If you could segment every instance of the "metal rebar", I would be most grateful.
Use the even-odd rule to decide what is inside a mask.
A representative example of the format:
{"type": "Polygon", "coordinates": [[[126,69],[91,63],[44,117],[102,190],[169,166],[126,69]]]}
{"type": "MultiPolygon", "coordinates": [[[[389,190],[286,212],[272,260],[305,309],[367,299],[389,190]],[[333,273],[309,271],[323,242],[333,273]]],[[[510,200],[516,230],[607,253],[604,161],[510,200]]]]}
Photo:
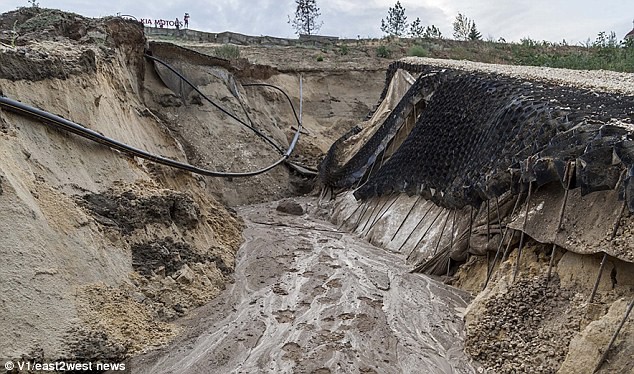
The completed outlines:
{"type": "Polygon", "coordinates": [[[514,283],[518,274],[520,261],[523,247],[525,235],[525,231],[530,207],[530,203],[532,191],[532,182],[529,182],[528,194],[527,197],[525,215],[521,233],[520,237],[520,241],[518,249],[518,254],[513,275],[512,283],[514,283]]]}
{"type": "Polygon", "coordinates": [[[470,244],[471,234],[472,236],[473,219],[474,221],[473,214],[474,208],[471,204],[470,209],[470,215],[469,228],[467,246],[467,253],[469,253],[470,244]]]}
{"type": "Polygon", "coordinates": [[[344,225],[363,205],[364,204],[358,204],[354,211],[346,218],[342,221],[342,222],[338,227],[338,229],[341,229],[344,225]]]}
{"type": "Polygon", "coordinates": [[[394,139],[395,138],[391,139],[388,145],[384,151],[383,150],[383,154],[381,162],[379,168],[381,168],[383,167],[386,154],[387,153],[391,154],[393,153],[389,150],[392,149],[393,149],[394,143],[394,139]]]}
{"type": "Polygon", "coordinates": [[[561,230],[564,215],[568,197],[569,193],[570,186],[572,178],[573,162],[568,162],[564,175],[566,186],[564,193],[563,203],[561,207],[554,239],[553,240],[552,247],[549,264],[547,275],[547,280],[549,281],[551,277],[556,251],[557,246],[555,242],[558,234],[561,230]]]}
{"type": "Polygon", "coordinates": [[[452,223],[452,230],[450,240],[450,249],[452,249],[454,244],[455,231],[456,221],[457,210],[454,210],[454,213],[452,223]]]}
{"type": "Polygon", "coordinates": [[[447,223],[451,214],[451,212],[449,212],[446,217],[444,221],[438,241],[434,250],[434,251],[433,255],[435,256],[441,243],[443,234],[447,223]]]}
{"type": "Polygon", "coordinates": [[[450,241],[450,246],[449,250],[447,268],[447,272],[446,276],[449,277],[450,272],[451,258],[451,252],[453,248],[454,243],[455,231],[456,221],[457,209],[455,209],[454,212],[452,223],[452,227],[450,241]]]}
{"type": "Polygon", "coordinates": [[[430,205],[429,209],[426,212],[414,228],[410,233],[405,240],[401,245],[398,250],[400,253],[400,251],[403,247],[409,240],[418,227],[423,221],[434,206],[435,205],[430,205]]]}
{"type": "Polygon", "coordinates": [[[392,199],[392,198],[394,194],[393,192],[387,196],[385,201],[380,208],[379,208],[377,213],[371,221],[370,228],[368,231],[371,229],[379,218],[379,217],[382,213],[383,210],[392,199]]]}
{"type": "MultiPolygon", "coordinates": [[[[438,214],[434,219],[427,229],[415,245],[412,250],[412,253],[418,246],[429,232],[436,221],[444,210],[441,209],[438,214]]],[[[404,241],[403,246],[405,243],[404,241]]],[[[409,255],[408,258],[409,260],[409,255]]]]}
{"type": "Polygon", "coordinates": [[[487,211],[486,216],[487,239],[486,249],[486,252],[487,274],[491,274],[492,268],[490,262],[490,253],[488,250],[489,243],[491,238],[490,217],[490,199],[487,199],[486,204],[487,211]]]}
{"type": "Polygon", "coordinates": [[[487,226],[487,247],[488,245],[488,241],[489,241],[491,237],[490,226],[490,200],[487,200],[486,202],[487,214],[486,220],[487,226]]]}
{"type": "Polygon", "coordinates": [[[415,201],[406,215],[404,219],[390,240],[390,242],[392,242],[409,217],[411,213],[415,207],[422,197],[422,196],[419,195],[417,199],[415,201]]]}
{"type": "MultiPolygon", "coordinates": [[[[506,260],[509,253],[509,250],[512,243],[512,239],[514,234],[513,233],[510,237],[502,257],[501,260],[502,262],[506,260]]],[[[516,211],[519,206],[521,199],[522,192],[520,190],[520,193],[517,198],[513,209],[511,214],[510,217],[513,217],[516,211]]],[[[516,231],[508,227],[508,224],[506,227],[507,230],[516,231]]]]}
{"type": "MultiPolygon", "coordinates": [[[[598,275],[592,290],[588,303],[592,303],[598,289],[603,271],[606,263],[608,254],[605,251],[599,269],[598,275]]],[[[616,236],[618,229],[620,225],[621,218],[625,210],[626,204],[625,200],[613,228],[609,241],[612,242],[616,236]]]]}
{"type": "Polygon", "coordinates": [[[361,223],[363,217],[369,208],[369,207],[371,204],[370,202],[366,201],[365,203],[364,201],[364,206],[360,215],[355,224],[354,229],[351,230],[351,232],[355,232],[360,224],[360,221],[361,223]]]}
{"type": "Polygon", "coordinates": [[[613,345],[621,330],[628,318],[631,312],[634,307],[634,299],[631,300],[626,309],[625,313],[619,325],[612,336],[611,339],[603,353],[594,370],[593,373],[596,373],[601,367],[603,363],[606,359],[613,345]]]}
{"type": "Polygon", "coordinates": [[[384,217],[387,212],[391,209],[393,205],[397,202],[401,195],[399,193],[397,196],[383,212],[379,214],[375,220],[372,224],[373,227],[375,224],[384,217]]]}
{"type": "Polygon", "coordinates": [[[547,280],[548,282],[551,278],[552,270],[554,262],[554,260],[556,252],[557,245],[553,241],[551,251],[548,269],[547,276],[547,280]]]}
{"type": "Polygon", "coordinates": [[[514,229],[508,229],[511,230],[513,232],[511,236],[510,236],[504,251],[501,260],[501,262],[503,262],[508,258],[510,246],[511,246],[513,237],[514,235],[514,229]]]}
{"type": "Polygon", "coordinates": [[[365,174],[361,176],[355,188],[356,189],[357,189],[361,186],[366,184],[369,180],[372,173],[376,164],[376,158],[373,162],[369,172],[368,177],[364,183],[363,181],[364,179],[365,174]],[[361,183],[363,182],[363,184],[361,183]]]}
{"type": "Polygon", "coordinates": [[[593,289],[589,298],[588,303],[592,303],[598,289],[604,268],[607,261],[607,257],[608,257],[607,253],[604,252],[604,254],[602,260],[600,264],[599,270],[597,278],[593,287],[593,289]]]}
{"type": "Polygon", "coordinates": [[[450,273],[451,257],[448,258],[447,267],[447,271],[446,276],[449,277],[450,273]]]}
{"type": "MultiPolygon", "coordinates": [[[[484,285],[483,289],[487,287],[489,281],[492,275],[502,246],[508,232],[508,226],[506,226],[502,235],[500,241],[496,250],[496,253],[493,260],[493,263],[489,272],[487,272],[487,276],[484,285]]],[[[502,224],[500,214],[499,205],[499,201],[496,196],[496,207],[498,223],[500,230],[502,224]]],[[[514,213],[514,211],[511,211],[511,217],[514,213]]]]}
{"type": "Polygon", "coordinates": [[[377,200],[375,205],[370,214],[361,231],[360,234],[364,234],[363,233],[371,220],[379,205],[381,199],[380,196],[377,200]]]}
{"type": "MultiPolygon", "coordinates": [[[[377,172],[383,165],[384,160],[386,151],[386,149],[384,149],[381,154],[381,160],[379,163],[379,167],[377,170],[377,172]]],[[[371,177],[375,166],[377,162],[376,158],[375,161],[374,161],[367,180],[369,181],[371,177]]]]}

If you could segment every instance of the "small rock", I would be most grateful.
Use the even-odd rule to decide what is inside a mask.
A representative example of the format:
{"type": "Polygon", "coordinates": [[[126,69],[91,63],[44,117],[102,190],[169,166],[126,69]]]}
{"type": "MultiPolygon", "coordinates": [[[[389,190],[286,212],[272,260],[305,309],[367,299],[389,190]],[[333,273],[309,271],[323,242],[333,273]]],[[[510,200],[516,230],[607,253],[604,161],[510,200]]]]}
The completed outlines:
{"type": "MultiPolygon", "coordinates": [[[[166,277],[162,279],[161,284],[168,287],[173,285],[177,282],[170,276],[166,276],[166,277]]],[[[173,275],[175,276],[179,274],[177,273],[173,275]]]]}
{"type": "Polygon", "coordinates": [[[278,205],[276,209],[277,211],[293,215],[297,215],[299,216],[304,214],[304,210],[302,206],[298,203],[293,201],[283,201],[278,204],[278,205]]]}
{"type": "Polygon", "coordinates": [[[162,278],[166,276],[165,266],[160,266],[155,270],[155,274],[160,277],[162,278]]]}
{"type": "Polygon", "coordinates": [[[147,297],[143,294],[139,292],[134,292],[132,295],[132,297],[135,301],[139,303],[143,303],[146,299],[147,297]]]}
{"type": "Polygon", "coordinates": [[[182,314],[186,311],[184,309],[183,307],[179,302],[172,307],[177,313],[182,314]]]}
{"type": "Polygon", "coordinates": [[[174,276],[177,283],[188,284],[192,283],[195,278],[195,274],[193,270],[187,265],[186,264],[181,267],[181,268],[174,276]]]}

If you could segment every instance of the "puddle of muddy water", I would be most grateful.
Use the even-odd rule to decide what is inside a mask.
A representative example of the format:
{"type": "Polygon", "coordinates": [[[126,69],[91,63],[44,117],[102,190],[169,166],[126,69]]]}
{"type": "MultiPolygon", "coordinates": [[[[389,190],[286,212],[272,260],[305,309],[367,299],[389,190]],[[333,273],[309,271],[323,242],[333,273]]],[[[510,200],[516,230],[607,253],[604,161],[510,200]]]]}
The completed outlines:
{"type": "MultiPolygon", "coordinates": [[[[335,226],[306,214],[299,217],[276,212],[274,203],[241,208],[239,212],[246,224],[244,244],[239,251],[234,282],[224,293],[183,321],[187,332],[166,348],[147,354],[133,361],[133,371],[140,373],[448,373],[475,373],[471,362],[463,351],[464,327],[459,313],[469,302],[468,294],[419,274],[410,274],[401,256],[376,248],[354,236],[337,231],[335,226]]],[[[303,206],[315,206],[314,199],[298,199],[303,206]]]]}

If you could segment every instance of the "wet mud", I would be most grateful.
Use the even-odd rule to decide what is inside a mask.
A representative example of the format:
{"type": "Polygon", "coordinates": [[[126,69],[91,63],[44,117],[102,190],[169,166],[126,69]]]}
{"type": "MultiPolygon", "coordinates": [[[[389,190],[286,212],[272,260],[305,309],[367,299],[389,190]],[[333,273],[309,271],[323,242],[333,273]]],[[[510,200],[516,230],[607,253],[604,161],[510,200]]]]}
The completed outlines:
{"type": "Polygon", "coordinates": [[[215,299],[181,321],[185,332],[169,346],[134,359],[132,363],[133,373],[372,373],[439,372],[475,373],[474,365],[464,353],[464,328],[460,314],[471,298],[467,293],[445,285],[421,274],[410,274],[402,257],[366,243],[313,216],[317,209],[315,199],[300,199],[299,203],[310,213],[300,216],[290,215],[275,210],[275,203],[240,208],[238,213],[245,219],[245,242],[239,251],[233,283],[215,299]]]}

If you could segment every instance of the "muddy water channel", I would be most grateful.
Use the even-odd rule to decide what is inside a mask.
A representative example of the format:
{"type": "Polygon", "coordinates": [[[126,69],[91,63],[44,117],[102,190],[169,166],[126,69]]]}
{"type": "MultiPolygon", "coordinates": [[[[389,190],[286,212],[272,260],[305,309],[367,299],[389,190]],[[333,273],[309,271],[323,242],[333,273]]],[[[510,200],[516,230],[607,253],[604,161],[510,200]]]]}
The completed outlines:
{"type": "MultiPolygon", "coordinates": [[[[132,363],[133,371],[141,373],[471,373],[476,371],[463,351],[464,328],[460,314],[470,300],[468,294],[419,274],[410,274],[402,257],[371,245],[354,236],[338,231],[337,227],[310,214],[295,216],[275,211],[276,202],[240,208],[238,212],[246,221],[245,242],[239,251],[233,283],[218,297],[183,321],[184,333],[169,346],[136,359],[132,363]]],[[[318,211],[314,199],[297,199],[310,212],[318,211]]]]}

